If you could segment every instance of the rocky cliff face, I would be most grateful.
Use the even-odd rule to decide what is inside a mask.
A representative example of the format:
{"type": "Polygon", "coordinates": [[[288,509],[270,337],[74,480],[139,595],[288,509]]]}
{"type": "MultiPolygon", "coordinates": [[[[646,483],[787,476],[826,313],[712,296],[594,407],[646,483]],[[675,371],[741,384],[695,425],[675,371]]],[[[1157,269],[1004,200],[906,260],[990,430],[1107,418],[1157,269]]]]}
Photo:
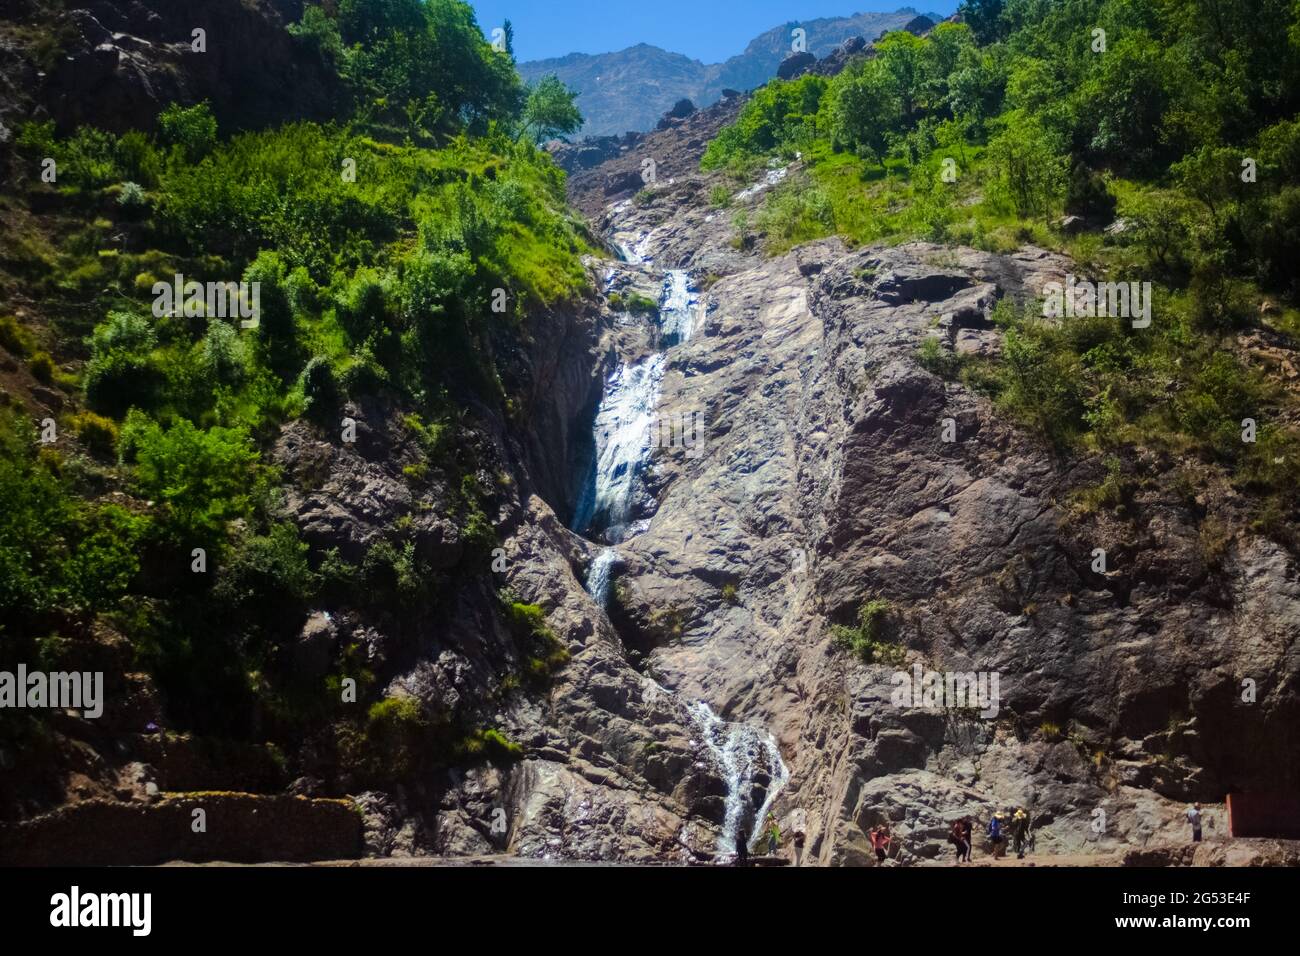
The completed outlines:
{"type": "MultiPolygon", "coordinates": [[[[352,445],[303,420],[282,429],[272,455],[286,477],[285,514],[314,546],[356,560],[384,530],[404,521],[421,562],[440,583],[436,607],[312,613],[286,665],[309,678],[344,648],[361,655],[391,696],[413,695],[474,725],[498,728],[522,747],[522,759],[457,769],[382,792],[339,771],[324,740],[303,740],[296,782],[259,772],[245,788],[354,797],[366,815],[366,849],[374,855],[512,853],[532,857],[684,862],[725,858],[770,806],[788,825],[797,809],[807,817],[809,859],[826,864],[872,863],[865,830],[890,821],[903,863],[939,856],[949,822],[1021,803],[1033,810],[1041,852],[1106,855],[1143,847],[1162,860],[1187,800],[1212,803],[1232,789],[1280,789],[1300,784],[1300,744],[1290,731],[1300,714],[1300,588],[1294,555],[1244,531],[1207,543],[1199,517],[1245,511],[1226,484],[1213,502],[1179,494],[1173,462],[1153,455],[1124,465],[1144,475],[1128,517],[1074,511],[1070,492],[1105,477],[1098,461],[1065,462],[1004,420],[979,396],[926,370],[916,352],[929,336],[945,351],[996,355],[1002,340],[989,315],[998,299],[1026,297],[1071,268],[1060,256],[1029,247],[1007,256],[924,244],[853,249],[825,240],[770,259],[759,244],[735,242],[732,214],[709,205],[717,179],[697,172],[704,145],[740,106],[737,96],[619,145],[614,158],[571,177],[571,197],[619,257],[589,262],[597,294],[566,312],[530,316],[527,336],[498,343],[505,392],[520,399],[513,412],[467,406],[465,416],[497,541],[490,574],[464,568],[468,546],[449,517],[454,488],[405,480],[403,467],[417,460],[402,409],[378,400],[345,409],[359,427],[352,445]],[[505,691],[522,653],[498,614],[500,590],[538,606],[571,658],[544,690],[505,691]],[[937,708],[896,698],[897,678],[914,672],[979,674],[998,691],[985,705],[937,708]],[[871,599],[889,602],[883,625],[895,659],[871,665],[837,646],[831,635],[871,599]],[[640,201],[643,163],[652,158],[657,180],[640,201]]],[[[133,799],[199,776],[144,753],[125,721],[80,770],[87,795],[133,799]]],[[[731,199],[752,215],[774,184],[801,176],[798,167],[775,169],[731,199]]],[[[158,718],[158,703],[143,689],[130,726],[158,718]]],[[[99,5],[153,24],[147,4],[99,5]]],[[[1210,836],[1227,827],[1212,808],[1210,836]]]]}
{"type": "MultiPolygon", "coordinates": [[[[662,354],[650,454],[634,476],[628,529],[614,545],[607,611],[583,592],[578,579],[599,550],[561,527],[550,506],[535,497],[511,543],[511,585],[546,605],[575,652],[529,760],[502,788],[514,802],[511,848],[571,855],[701,855],[715,849],[726,822],[727,772],[691,709],[704,704],[727,722],[775,735],[784,767],[765,766],[743,812],[753,815],[778,787],[776,811],[807,813],[812,858],[827,865],[872,862],[864,831],[889,821],[905,863],[937,856],[952,819],[1024,804],[1037,820],[1039,853],[1105,853],[1168,842],[1181,832],[1184,803],[1219,801],[1228,790],[1293,786],[1300,757],[1288,728],[1297,718],[1295,626],[1300,616],[1295,557],[1265,539],[1241,534],[1212,551],[1197,528],[1200,503],[1181,499],[1168,479],[1173,461],[1138,462],[1153,477],[1135,503],[1133,523],[1072,511],[1069,492],[1103,477],[1097,462],[1060,463],[1046,447],[1001,419],[984,399],[922,368],[916,350],[931,335],[948,351],[996,353],[1001,336],[988,317],[998,298],[1029,296],[1070,268],[1064,258],[1033,247],[1006,256],[923,244],[850,250],[835,241],[812,243],[774,260],[734,247],[730,218],[707,204],[711,183],[684,165],[648,202],[610,204],[597,224],[626,260],[602,272],[607,292],[653,292],[669,270],[684,270],[698,293],[694,334],[662,351],[660,320],[607,311],[599,325],[605,369],[662,354]],[[929,707],[896,699],[897,673],[995,674],[1000,688],[994,707],[929,707]],[[866,664],[835,646],[830,632],[872,597],[890,602],[890,638],[904,649],[896,663],[866,664]],[[703,423],[702,442],[664,441],[684,422],[703,423]]],[[[762,182],[735,199],[742,206],[762,202],[762,182]]],[[[1224,816],[1211,810],[1212,827],[1226,833],[1224,816]]],[[[639,147],[619,162],[636,165],[639,147]]]]}
{"type": "Polygon", "coordinates": [[[52,117],[64,131],[86,123],[117,132],[152,128],[160,111],[172,102],[188,104],[207,99],[224,130],[255,128],[291,119],[328,119],[337,105],[337,79],[314,52],[283,29],[302,18],[302,0],[189,0],[185,4],[158,0],[86,0],[64,4],[35,0],[13,0],[0,23],[0,120],[10,113],[23,117],[37,103],[36,118],[52,117]]]}

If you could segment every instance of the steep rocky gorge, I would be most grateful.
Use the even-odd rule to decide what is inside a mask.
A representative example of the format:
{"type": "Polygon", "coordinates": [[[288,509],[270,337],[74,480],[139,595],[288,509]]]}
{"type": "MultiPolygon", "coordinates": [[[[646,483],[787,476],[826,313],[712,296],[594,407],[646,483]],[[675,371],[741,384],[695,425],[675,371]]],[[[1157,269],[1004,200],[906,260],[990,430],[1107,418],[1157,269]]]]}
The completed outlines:
{"type": "MultiPolygon", "coordinates": [[[[685,270],[698,300],[695,333],[661,352],[656,320],[605,313],[594,374],[612,376],[615,364],[662,360],[644,467],[631,476],[630,510],[614,556],[565,530],[549,504],[536,497],[511,542],[510,587],[543,604],[576,655],[551,696],[555,725],[532,740],[537,755],[514,776],[513,850],[584,856],[708,851],[726,775],[686,708],[700,701],[727,721],[774,734],[790,776],[774,802],[779,815],[806,810],[812,856],[826,864],[867,862],[865,829],[889,820],[907,862],[937,855],[951,819],[1023,803],[1037,819],[1040,852],[1085,853],[1157,845],[1177,834],[1185,802],[1219,803],[1226,792],[1294,786],[1297,658],[1293,637],[1300,607],[1294,556],[1264,538],[1237,533],[1219,561],[1208,555],[1199,529],[1207,503],[1187,502],[1156,481],[1141,495],[1134,524],[1071,512],[1069,492],[1102,477],[1096,461],[1062,462],[1037,440],[1000,418],[986,400],[921,368],[915,354],[924,337],[937,334],[945,349],[991,353],[1000,343],[988,314],[1000,296],[1027,297],[1069,270],[1063,257],[1030,247],[1006,256],[922,243],[852,250],[831,239],[771,259],[733,247],[727,215],[707,205],[708,183],[693,173],[656,188],[651,202],[618,201],[597,223],[627,261],[598,265],[609,293],[655,295],[669,270],[685,270]],[[892,675],[917,665],[931,671],[997,673],[1001,686],[997,715],[894,705],[892,675]],[[907,649],[902,668],[862,664],[833,645],[829,630],[874,596],[896,608],[895,639],[907,649]],[[583,592],[580,579],[601,554],[611,580],[607,615],[583,592]],[[704,423],[700,444],[661,439],[683,433],[681,422],[704,423]],[[1094,571],[1097,547],[1109,555],[1105,573],[1094,571]],[[1245,680],[1258,689],[1253,703],[1242,699],[1245,680]]],[[[762,768],[748,814],[766,800],[769,768],[762,768]]],[[[737,201],[761,202],[762,184],[737,201]]]]}
{"type": "MultiPolygon", "coordinates": [[[[1287,790],[1300,782],[1298,651],[1300,591],[1294,554],[1246,529],[1246,503],[1222,476],[1201,496],[1182,494],[1169,454],[1126,450],[1128,473],[1142,475],[1126,515],[1076,509],[1074,493],[1107,477],[1098,456],[1064,459],[967,388],[926,370],[917,348],[935,337],[943,354],[996,356],[1003,339],[990,314],[1000,298],[1027,299],[1072,268],[1062,256],[1029,246],[1007,255],[923,243],[857,248],[824,239],[775,257],[735,236],[734,212],[755,213],[778,183],[802,181],[799,165],[770,169],[719,209],[709,201],[724,179],[698,172],[702,149],[740,109],[739,95],[611,144],[608,162],[576,156],[568,192],[609,252],[588,262],[594,294],[493,332],[491,367],[501,375],[499,396],[465,397],[455,432],[469,475],[428,467],[422,436],[397,398],[382,393],[344,404],[357,440],[307,417],[277,427],[266,454],[284,477],[283,511],[313,552],[360,566],[377,543],[407,541],[424,576],[422,601],[358,601],[328,593],[284,628],[282,673],[319,691],[346,658],[376,677],[374,698],[411,698],[467,728],[498,731],[511,748],[476,761],[435,758],[436,773],[368,775],[343,767],[330,729],[307,735],[287,762],[268,748],[226,763],[203,753],[199,737],[146,733],[188,702],[164,699],[136,664],[127,638],[103,628],[76,637],[113,676],[109,716],[97,726],[60,713],[54,726],[69,742],[46,777],[0,781],[0,804],[23,820],[60,803],[116,798],[136,812],[163,792],[223,790],[354,799],[365,817],[366,852],[376,856],[513,854],[531,858],[672,862],[725,860],[770,807],[788,832],[794,811],[806,813],[811,861],[870,865],[866,829],[889,820],[904,864],[937,857],[951,820],[1023,803],[1035,817],[1039,852],[1107,858],[1132,849],[1170,861],[1184,802],[1210,803],[1210,838],[1225,834],[1224,794],[1287,790]],[[997,706],[989,711],[897,705],[894,678],[913,669],[998,676],[997,706]],[[544,680],[520,686],[530,654],[506,617],[509,604],[536,605],[569,658],[544,680]],[[868,601],[886,601],[891,664],[864,664],[832,638],[868,601]],[[465,476],[480,488],[495,551],[470,540],[458,483],[465,476]]],[[[244,103],[245,92],[281,87],[305,90],[292,115],[324,115],[335,92],[303,50],[276,47],[265,71],[228,43],[199,70],[184,68],[186,25],[156,3],[86,3],[65,52],[78,70],[3,69],[2,120],[31,87],[62,127],[88,121],[88,84],[121,126],[149,125],[161,100],[211,98],[219,115],[256,125],[282,118],[274,96],[244,103]]],[[[236,37],[301,15],[298,0],[220,3],[204,3],[236,37]]],[[[262,740],[261,712],[249,716],[248,741],[262,740]]]]}

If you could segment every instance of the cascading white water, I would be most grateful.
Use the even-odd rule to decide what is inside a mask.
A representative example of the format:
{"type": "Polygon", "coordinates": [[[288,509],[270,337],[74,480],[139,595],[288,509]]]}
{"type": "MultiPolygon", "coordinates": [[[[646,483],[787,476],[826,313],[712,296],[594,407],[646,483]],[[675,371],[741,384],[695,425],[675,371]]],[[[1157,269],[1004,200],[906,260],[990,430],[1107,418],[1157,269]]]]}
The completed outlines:
{"type": "Polygon", "coordinates": [[[611,547],[602,551],[592,562],[588,570],[584,585],[586,590],[597,605],[603,608],[607,605],[613,566],[619,557],[618,552],[611,547]]]}
{"type": "Polygon", "coordinates": [[[788,174],[788,166],[768,170],[764,179],[737,194],[732,199],[736,202],[742,202],[755,195],[782,182],[788,174]]]}
{"type": "MultiPolygon", "coordinates": [[[[653,450],[655,413],[666,364],[665,350],[638,362],[621,364],[606,382],[595,424],[595,456],[576,509],[572,528],[580,533],[602,535],[613,546],[638,527],[628,527],[637,480],[649,463],[653,450]]],[[[720,856],[733,855],[741,826],[751,840],[789,776],[772,735],[752,727],[721,720],[702,700],[688,707],[690,718],[726,787],[724,820],[717,847],[720,856]],[[755,806],[755,797],[762,792],[761,805],[755,806]]],[[[692,291],[686,270],[670,270],[665,273],[659,311],[659,344],[662,351],[689,340],[695,328],[699,310],[698,295],[692,291]]],[[[610,546],[599,553],[588,568],[584,587],[598,606],[606,607],[618,552],[610,546]]],[[[631,247],[621,246],[626,261],[644,263],[648,260],[647,235],[631,247]]]]}
{"type": "Polygon", "coordinates": [[[724,823],[716,846],[720,854],[734,854],[740,826],[746,826],[746,837],[752,841],[777,795],[789,780],[788,770],[782,760],[776,743],[770,734],[740,723],[728,723],[719,718],[705,702],[701,701],[690,706],[690,714],[727,787],[724,823]],[[755,809],[754,798],[756,779],[760,774],[770,777],[761,804],[755,809]]]}
{"type": "MultiPolygon", "coordinates": [[[[595,459],[582,489],[571,526],[578,533],[589,533],[600,528],[609,544],[619,543],[627,533],[636,480],[648,463],[653,450],[655,410],[667,361],[663,351],[635,363],[622,363],[606,383],[595,424],[595,459]]],[[[665,275],[660,301],[660,347],[665,350],[691,338],[699,309],[698,295],[692,291],[686,270],[670,270],[665,275]]]]}
{"type": "Polygon", "coordinates": [[[671,270],[666,273],[660,311],[661,346],[666,349],[688,340],[694,330],[698,308],[698,296],[691,291],[687,270],[671,270]]]}
{"type": "Polygon", "coordinates": [[[649,460],[652,450],[654,415],[665,366],[665,355],[657,354],[632,364],[622,364],[607,381],[595,425],[596,452],[591,474],[585,484],[575,512],[572,528],[582,534],[596,525],[603,528],[606,540],[616,544],[622,537],[630,514],[636,478],[649,460]]]}

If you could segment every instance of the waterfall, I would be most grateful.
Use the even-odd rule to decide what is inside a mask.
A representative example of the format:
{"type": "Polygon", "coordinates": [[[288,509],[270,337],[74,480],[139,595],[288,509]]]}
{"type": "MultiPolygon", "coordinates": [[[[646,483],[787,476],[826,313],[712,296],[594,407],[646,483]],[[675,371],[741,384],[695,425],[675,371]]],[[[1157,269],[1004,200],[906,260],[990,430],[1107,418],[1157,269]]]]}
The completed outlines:
{"type": "MultiPolygon", "coordinates": [[[[638,525],[629,526],[638,480],[650,462],[654,448],[655,412],[667,363],[666,350],[688,340],[694,331],[699,311],[698,295],[692,291],[686,269],[664,272],[659,314],[659,351],[639,361],[621,363],[606,381],[594,426],[595,453],[575,509],[572,530],[593,538],[600,535],[612,546],[639,531],[638,525]]],[[[724,821],[717,845],[719,856],[732,856],[742,826],[751,841],[789,776],[772,735],[753,727],[721,720],[706,703],[701,700],[687,707],[689,718],[726,786],[724,821]]],[[[583,586],[601,608],[607,607],[613,571],[620,554],[608,546],[592,560],[583,586]]],[[[620,251],[628,262],[644,264],[649,258],[647,234],[630,246],[620,243],[620,251]]],[[[652,682],[649,698],[663,689],[652,682]]]]}
{"type": "MultiPolygon", "coordinates": [[[[650,461],[654,445],[655,410],[666,365],[666,350],[689,339],[694,329],[699,308],[698,295],[692,291],[686,269],[666,271],[660,298],[659,339],[661,351],[637,362],[620,364],[606,382],[594,426],[595,454],[579,496],[571,527],[576,532],[593,536],[602,533],[606,541],[614,545],[626,537],[637,481],[650,461]]],[[[646,236],[634,251],[623,248],[630,258],[643,261],[646,236]]]]}
{"type": "Polygon", "coordinates": [[[724,823],[716,846],[720,854],[734,854],[738,835],[742,825],[751,843],[754,839],[777,795],[789,780],[789,774],[775,741],[770,734],[743,724],[725,722],[714,713],[707,703],[700,701],[691,706],[690,714],[727,787],[724,823]]]}
{"type": "Polygon", "coordinates": [[[744,201],[757,194],[782,182],[788,174],[788,166],[774,169],[770,169],[763,180],[733,196],[733,201],[744,201]]]}
{"type": "Polygon", "coordinates": [[[686,270],[670,270],[666,274],[660,312],[661,346],[666,349],[689,339],[694,329],[698,307],[698,296],[691,291],[686,270]]]}
{"type": "Polygon", "coordinates": [[[630,515],[636,480],[648,463],[652,452],[654,414],[665,367],[665,357],[661,352],[633,364],[622,363],[606,383],[595,425],[595,458],[579,499],[572,526],[579,534],[603,528],[606,540],[613,544],[622,539],[630,515]]]}
{"type": "Polygon", "coordinates": [[[613,565],[619,557],[618,552],[612,548],[608,548],[600,552],[592,562],[588,570],[584,586],[596,604],[602,608],[607,606],[613,565]]]}

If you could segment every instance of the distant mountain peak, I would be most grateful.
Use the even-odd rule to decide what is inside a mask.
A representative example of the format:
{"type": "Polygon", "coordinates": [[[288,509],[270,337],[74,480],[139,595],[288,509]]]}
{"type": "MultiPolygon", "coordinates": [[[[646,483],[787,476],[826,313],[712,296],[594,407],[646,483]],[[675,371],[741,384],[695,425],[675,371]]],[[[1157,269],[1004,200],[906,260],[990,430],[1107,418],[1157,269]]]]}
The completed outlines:
{"type": "MultiPolygon", "coordinates": [[[[781,62],[790,51],[790,32],[797,27],[806,30],[808,51],[822,58],[849,37],[861,36],[870,41],[889,31],[901,29],[921,14],[908,5],[893,12],[856,13],[851,16],[790,20],[754,37],[739,54],[719,64],[710,64],[643,42],[616,52],[592,54],[580,53],[519,64],[519,72],[528,82],[553,73],[579,93],[578,105],[587,121],[582,134],[597,136],[652,129],[660,117],[679,100],[688,99],[701,108],[720,100],[723,89],[750,90],[774,78],[781,62]]],[[[926,14],[937,22],[941,16],[926,14]]]]}

